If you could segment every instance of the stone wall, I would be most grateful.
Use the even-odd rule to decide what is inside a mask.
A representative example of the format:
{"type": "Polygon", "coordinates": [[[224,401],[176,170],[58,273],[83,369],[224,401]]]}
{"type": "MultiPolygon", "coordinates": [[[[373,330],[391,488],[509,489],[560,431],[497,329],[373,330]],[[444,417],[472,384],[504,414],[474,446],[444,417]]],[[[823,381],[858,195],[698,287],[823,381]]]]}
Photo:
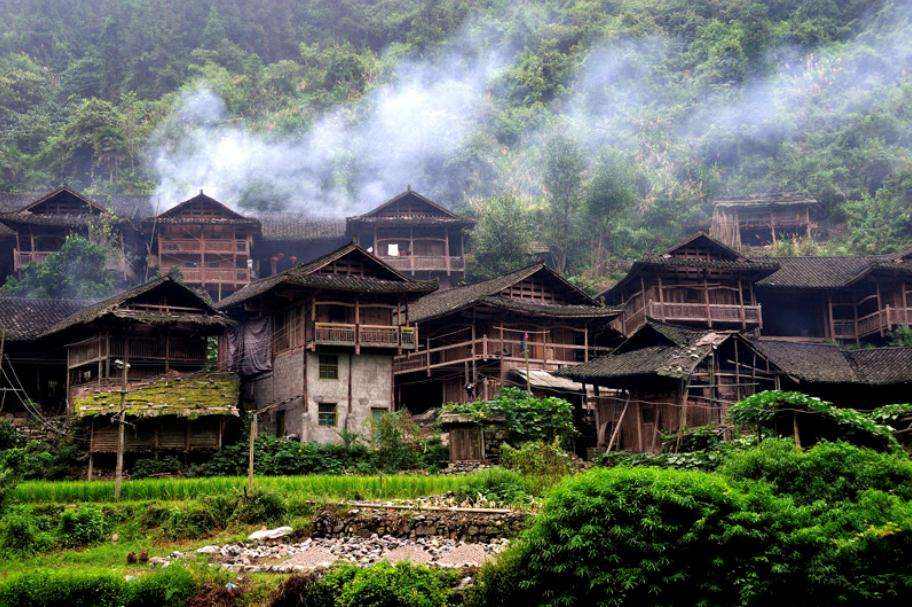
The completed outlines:
{"type": "Polygon", "coordinates": [[[495,539],[515,537],[526,525],[530,516],[522,512],[504,511],[399,509],[379,507],[327,506],[316,513],[313,522],[313,537],[339,537],[346,536],[369,537],[374,534],[413,539],[432,536],[443,537],[470,542],[489,542],[495,539]]]}
{"type": "Polygon", "coordinates": [[[282,403],[274,413],[261,419],[264,432],[276,432],[276,413],[284,414],[284,436],[295,436],[307,441],[326,443],[341,443],[341,432],[346,431],[357,433],[367,440],[371,437],[373,411],[392,411],[392,354],[333,350],[303,351],[299,349],[279,354],[275,357],[272,372],[251,382],[250,393],[258,409],[274,403],[282,403]],[[319,354],[331,354],[338,357],[338,379],[321,379],[319,375],[319,354]],[[334,427],[319,425],[319,403],[335,403],[336,423],[334,427]],[[305,355],[306,356],[307,404],[303,403],[305,355]],[[351,399],[349,402],[349,378],[351,389],[351,399]]]}

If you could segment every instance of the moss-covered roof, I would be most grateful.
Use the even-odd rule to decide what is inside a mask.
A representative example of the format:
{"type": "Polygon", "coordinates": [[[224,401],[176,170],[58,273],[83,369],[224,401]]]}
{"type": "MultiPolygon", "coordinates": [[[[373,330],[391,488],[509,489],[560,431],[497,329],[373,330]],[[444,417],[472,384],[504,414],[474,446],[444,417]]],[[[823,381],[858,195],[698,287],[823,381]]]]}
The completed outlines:
{"type": "MultiPolygon", "coordinates": [[[[202,372],[190,374],[169,374],[129,385],[125,401],[126,413],[128,417],[146,418],[164,416],[191,418],[213,415],[238,415],[237,407],[240,381],[236,374],[224,372],[202,372]]],[[[86,387],[72,401],[74,415],[81,418],[117,414],[120,410],[120,388],[116,384],[97,387],[86,387]]]]}

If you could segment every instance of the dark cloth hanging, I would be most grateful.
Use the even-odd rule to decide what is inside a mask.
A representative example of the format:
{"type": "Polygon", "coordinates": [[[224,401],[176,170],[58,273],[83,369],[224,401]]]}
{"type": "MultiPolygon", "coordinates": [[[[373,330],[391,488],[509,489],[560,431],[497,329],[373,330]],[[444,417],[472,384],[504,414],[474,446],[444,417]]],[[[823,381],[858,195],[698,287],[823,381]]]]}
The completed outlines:
{"type": "Polygon", "coordinates": [[[248,321],[227,331],[227,353],[233,370],[244,376],[255,375],[272,370],[272,358],[271,354],[272,334],[269,319],[258,319],[248,321]]]}

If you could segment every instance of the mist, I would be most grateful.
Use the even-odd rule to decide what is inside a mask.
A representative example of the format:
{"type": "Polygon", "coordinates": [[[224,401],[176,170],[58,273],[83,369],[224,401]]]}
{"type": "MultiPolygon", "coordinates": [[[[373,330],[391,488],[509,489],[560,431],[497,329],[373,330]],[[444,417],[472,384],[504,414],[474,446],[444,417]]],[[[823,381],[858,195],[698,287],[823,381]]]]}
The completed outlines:
{"type": "MultiPolygon", "coordinates": [[[[204,81],[183,92],[160,133],[182,133],[179,138],[155,136],[150,143],[151,164],[159,180],[154,200],[164,209],[202,190],[226,203],[248,210],[292,210],[314,215],[341,216],[362,213],[409,186],[454,207],[474,197],[508,190],[531,198],[542,194],[541,148],[554,136],[571,138],[592,161],[607,149],[620,152],[654,181],[674,180],[679,167],[687,162],[738,163],[730,155],[803,137],[824,122],[855,119],[880,102],[878,87],[907,79],[912,55],[909,1],[895,13],[874,15],[857,38],[809,53],[789,46],[769,50],[764,72],[721,84],[700,73],[669,77],[668,65],[680,61],[680,44],[657,35],[596,41],[581,53],[564,92],[542,107],[531,108],[517,140],[506,146],[492,136],[494,116],[505,105],[503,79],[520,59],[522,47],[548,27],[546,14],[516,10],[525,19],[522,38],[502,32],[495,21],[475,20],[435,52],[423,58],[406,57],[359,101],[329,109],[302,132],[276,138],[253,130],[229,115],[223,102],[204,81]],[[475,164],[461,162],[468,155],[479,159],[475,164]],[[479,162],[489,178],[477,177],[479,162]],[[453,200],[453,182],[461,188],[453,200]]],[[[726,182],[723,173],[720,189],[738,193],[743,184],[726,182]]]]}

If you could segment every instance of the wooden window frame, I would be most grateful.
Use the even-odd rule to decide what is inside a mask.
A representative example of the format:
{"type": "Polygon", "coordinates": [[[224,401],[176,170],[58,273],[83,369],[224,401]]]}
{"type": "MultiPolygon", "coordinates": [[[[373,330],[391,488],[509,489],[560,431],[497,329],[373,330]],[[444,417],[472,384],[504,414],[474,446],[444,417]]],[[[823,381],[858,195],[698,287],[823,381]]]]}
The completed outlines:
{"type": "Polygon", "coordinates": [[[322,402],[318,404],[318,426],[323,427],[336,427],[338,421],[337,414],[337,403],[326,403],[322,402]]]}
{"type": "Polygon", "coordinates": [[[318,378],[325,380],[339,380],[339,356],[335,354],[318,354],[318,378]],[[329,362],[331,358],[333,362],[329,362]]]}

